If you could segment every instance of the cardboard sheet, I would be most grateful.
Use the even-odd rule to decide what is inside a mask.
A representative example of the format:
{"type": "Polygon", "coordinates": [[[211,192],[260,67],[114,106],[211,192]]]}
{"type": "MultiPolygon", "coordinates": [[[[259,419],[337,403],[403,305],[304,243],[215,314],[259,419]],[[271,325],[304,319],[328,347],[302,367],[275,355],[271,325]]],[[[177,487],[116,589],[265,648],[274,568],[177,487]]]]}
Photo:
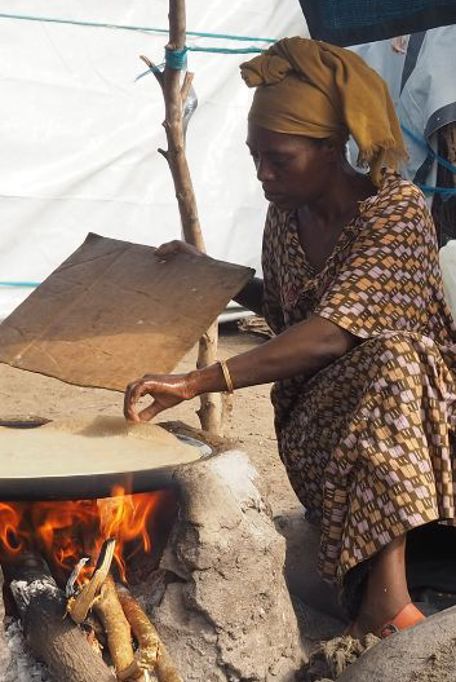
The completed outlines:
{"type": "Polygon", "coordinates": [[[162,373],[171,371],[228,303],[253,275],[252,269],[180,253],[164,263],[158,259],[153,248],[89,234],[83,244],[38,287],[0,326],[0,361],[12,366],[37,372],[79,385],[121,390],[131,381],[147,373],[162,373]]]}

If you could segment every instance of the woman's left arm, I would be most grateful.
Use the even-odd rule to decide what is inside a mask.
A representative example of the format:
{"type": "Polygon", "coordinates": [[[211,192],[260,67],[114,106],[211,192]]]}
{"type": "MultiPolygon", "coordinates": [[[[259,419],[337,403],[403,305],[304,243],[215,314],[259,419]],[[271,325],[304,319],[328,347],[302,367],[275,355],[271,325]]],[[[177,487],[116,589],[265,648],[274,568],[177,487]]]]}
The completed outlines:
{"type": "MultiPolygon", "coordinates": [[[[231,358],[227,362],[234,388],[239,388],[286,379],[298,375],[309,378],[328,365],[352,349],[361,340],[349,332],[322,317],[314,316],[308,320],[298,323],[259,347],[231,358]]],[[[146,421],[165,409],[204,393],[225,391],[227,387],[223,372],[219,364],[215,364],[200,370],[196,370],[183,375],[147,375],[127,386],[125,397],[124,411],[126,418],[132,421],[146,421]],[[137,408],[138,399],[147,394],[152,395],[153,401],[151,405],[138,413],[137,408]]]]}

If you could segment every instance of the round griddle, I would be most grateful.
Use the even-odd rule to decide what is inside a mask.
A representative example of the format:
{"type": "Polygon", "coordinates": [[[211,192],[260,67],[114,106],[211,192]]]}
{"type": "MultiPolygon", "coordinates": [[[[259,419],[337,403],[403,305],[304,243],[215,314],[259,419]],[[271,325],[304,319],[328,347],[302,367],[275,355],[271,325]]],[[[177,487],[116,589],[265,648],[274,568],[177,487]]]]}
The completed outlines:
{"type": "Polygon", "coordinates": [[[187,436],[177,437],[158,426],[149,424],[128,424],[122,417],[99,416],[94,418],[81,418],[61,420],[39,425],[27,423],[18,428],[18,422],[12,422],[5,426],[0,426],[0,500],[90,499],[111,496],[114,486],[121,486],[129,493],[146,492],[173,486],[173,474],[177,466],[187,466],[212,452],[208,446],[187,436]]]}

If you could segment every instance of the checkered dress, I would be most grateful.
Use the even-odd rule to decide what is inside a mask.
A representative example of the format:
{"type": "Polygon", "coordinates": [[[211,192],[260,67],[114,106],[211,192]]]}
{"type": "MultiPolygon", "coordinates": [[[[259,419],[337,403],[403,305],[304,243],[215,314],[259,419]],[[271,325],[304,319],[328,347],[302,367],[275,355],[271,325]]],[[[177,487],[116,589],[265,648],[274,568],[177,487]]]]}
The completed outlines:
{"type": "Polygon", "coordinates": [[[320,569],[324,577],[342,582],[348,570],[374,555],[391,540],[413,528],[435,520],[455,519],[456,467],[454,452],[454,433],[456,425],[456,329],[444,300],[434,227],[420,190],[391,171],[386,171],[378,194],[361,203],[358,216],[343,230],[333,252],[319,273],[310,266],[299,240],[296,214],[270,206],[264,234],[263,259],[266,320],[277,334],[314,313],[335,323],[363,340],[357,347],[307,380],[299,376],[275,384],[272,392],[279,451],[295,491],[307,511],[321,524],[320,569]]]}

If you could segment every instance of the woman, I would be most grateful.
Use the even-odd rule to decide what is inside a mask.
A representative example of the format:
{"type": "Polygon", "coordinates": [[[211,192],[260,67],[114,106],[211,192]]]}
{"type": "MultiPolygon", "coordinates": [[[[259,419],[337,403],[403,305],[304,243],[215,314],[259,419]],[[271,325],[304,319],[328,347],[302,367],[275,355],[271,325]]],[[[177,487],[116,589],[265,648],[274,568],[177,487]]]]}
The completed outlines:
{"type": "MultiPolygon", "coordinates": [[[[383,636],[421,621],[424,616],[412,605],[405,574],[405,540],[410,530],[437,520],[453,521],[455,514],[454,462],[452,440],[455,424],[456,387],[453,372],[456,331],[444,301],[433,225],[420,191],[393,170],[405,155],[398,122],[384,82],[354,53],[324,43],[297,38],[285,39],[241,67],[244,80],[256,89],[250,114],[247,142],[269,205],[262,250],[264,283],[256,279],[237,298],[256,312],[262,309],[276,337],[260,347],[207,368],[182,375],[146,376],[128,386],[125,399],[126,418],[136,421],[149,419],[165,409],[203,393],[275,381],[272,397],[279,450],[297,496],[321,528],[319,567],[325,579],[337,580],[346,594],[356,582],[363,587],[351,631],[357,637],[371,630],[383,636]],[[361,162],[369,165],[369,174],[356,173],[346,160],[344,150],[349,133],[357,140],[361,162]],[[151,405],[138,414],[135,403],[146,393],[154,397],[151,405]]],[[[159,251],[165,258],[177,248],[173,242],[159,251]]]]}

